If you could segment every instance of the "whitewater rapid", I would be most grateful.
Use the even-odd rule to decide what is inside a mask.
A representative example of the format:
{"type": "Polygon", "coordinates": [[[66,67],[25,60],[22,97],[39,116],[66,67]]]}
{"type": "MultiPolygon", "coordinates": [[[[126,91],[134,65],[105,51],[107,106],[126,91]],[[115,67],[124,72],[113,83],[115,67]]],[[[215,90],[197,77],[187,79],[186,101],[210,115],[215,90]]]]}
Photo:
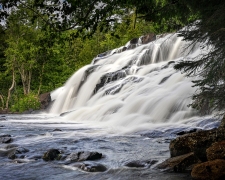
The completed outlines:
{"type": "Polygon", "coordinates": [[[80,69],[71,76],[64,86],[51,93],[54,103],[50,112],[54,114],[63,114],[64,119],[80,122],[88,122],[94,125],[102,125],[112,129],[124,131],[136,131],[148,129],[166,123],[170,124],[177,123],[182,123],[196,115],[196,112],[187,105],[191,103],[191,96],[197,91],[193,86],[193,78],[188,78],[183,74],[173,68],[176,63],[185,59],[193,59],[200,55],[203,51],[198,44],[191,44],[184,41],[176,33],[166,35],[144,45],[139,42],[134,49],[129,49],[125,51],[121,52],[122,47],[114,50],[102,57],[95,58],[92,63],[80,69]]]}

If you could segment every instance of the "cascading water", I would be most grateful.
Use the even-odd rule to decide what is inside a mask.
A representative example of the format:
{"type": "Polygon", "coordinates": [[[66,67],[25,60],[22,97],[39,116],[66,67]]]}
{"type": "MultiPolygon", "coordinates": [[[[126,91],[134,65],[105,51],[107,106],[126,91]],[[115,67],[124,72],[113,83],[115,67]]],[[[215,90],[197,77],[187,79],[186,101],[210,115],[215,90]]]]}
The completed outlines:
{"type": "Polygon", "coordinates": [[[174,69],[173,67],[176,62],[185,58],[192,59],[201,53],[201,49],[196,44],[189,46],[190,43],[182,41],[182,37],[178,37],[177,34],[169,34],[145,45],[140,45],[134,49],[132,49],[121,52],[124,47],[114,50],[102,57],[98,57],[93,60],[92,64],[85,66],[78,71],[67,81],[65,85],[52,94],[55,101],[50,113],[65,113],[65,118],[77,121],[87,121],[106,125],[112,127],[124,128],[128,131],[133,130],[145,129],[159,123],[173,123],[182,121],[187,118],[191,117],[194,113],[192,109],[186,106],[191,102],[191,95],[196,91],[192,86],[192,80],[174,69]]]}

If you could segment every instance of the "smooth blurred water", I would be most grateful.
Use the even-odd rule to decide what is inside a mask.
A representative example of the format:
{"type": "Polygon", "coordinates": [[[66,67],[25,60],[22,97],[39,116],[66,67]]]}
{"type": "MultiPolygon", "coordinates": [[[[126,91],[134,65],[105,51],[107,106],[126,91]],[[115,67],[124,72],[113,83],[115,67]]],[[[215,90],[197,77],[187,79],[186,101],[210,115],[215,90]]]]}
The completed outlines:
{"type": "Polygon", "coordinates": [[[180,179],[190,179],[190,174],[167,173],[154,168],[156,164],[149,167],[141,168],[130,168],[125,166],[126,163],[135,160],[155,160],[159,163],[170,157],[168,145],[171,139],[175,138],[177,132],[188,130],[195,128],[204,129],[210,129],[218,126],[219,121],[211,117],[197,118],[187,121],[182,125],[161,125],[150,130],[144,131],[137,133],[124,134],[116,133],[110,133],[107,129],[83,123],[77,123],[60,117],[43,114],[33,114],[29,115],[5,115],[4,120],[0,120],[0,135],[6,134],[10,134],[13,142],[6,144],[0,144],[0,180],[6,180],[10,179],[14,180],[35,179],[74,179],[98,179],[102,180],[107,179],[151,179],[158,180],[165,179],[169,180],[180,179]],[[68,155],[73,152],[82,151],[96,151],[103,154],[103,158],[94,162],[102,164],[107,167],[108,171],[104,172],[87,173],[78,169],[73,164],[67,164],[65,160],[47,162],[42,159],[43,153],[52,148],[60,150],[64,156],[68,155]],[[25,148],[29,151],[18,154],[16,159],[9,159],[1,153],[8,150],[14,145],[21,149],[25,148]]]}

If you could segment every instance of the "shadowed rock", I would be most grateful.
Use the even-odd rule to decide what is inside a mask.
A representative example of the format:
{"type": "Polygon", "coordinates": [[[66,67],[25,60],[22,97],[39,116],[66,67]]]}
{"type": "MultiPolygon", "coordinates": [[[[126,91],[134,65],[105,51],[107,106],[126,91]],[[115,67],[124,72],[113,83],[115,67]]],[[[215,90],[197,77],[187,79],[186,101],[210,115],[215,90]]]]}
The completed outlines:
{"type": "Polygon", "coordinates": [[[211,146],[212,143],[225,139],[225,131],[221,129],[212,129],[214,130],[201,131],[183,135],[171,141],[169,148],[170,148],[171,157],[173,157],[185,154],[192,152],[194,152],[200,160],[205,161],[207,160],[206,153],[206,149],[211,146]]]}
{"type": "Polygon", "coordinates": [[[61,156],[60,155],[60,151],[56,149],[51,149],[46,152],[44,154],[42,158],[42,159],[46,161],[59,160],[61,156]]]}
{"type": "Polygon", "coordinates": [[[51,101],[51,96],[49,92],[47,93],[41,94],[39,97],[39,98],[41,105],[41,109],[46,109],[49,105],[51,101]]]}
{"type": "Polygon", "coordinates": [[[67,157],[66,159],[70,161],[71,162],[83,161],[90,160],[97,160],[102,158],[102,153],[94,152],[84,151],[80,151],[82,152],[76,152],[72,153],[68,156],[67,157]]]}
{"type": "Polygon", "coordinates": [[[150,167],[150,166],[155,164],[156,163],[158,162],[155,160],[144,160],[146,161],[134,160],[136,161],[132,161],[125,164],[125,166],[130,167],[142,168],[146,167],[150,167]]]}
{"type": "Polygon", "coordinates": [[[157,165],[156,168],[161,169],[167,171],[184,172],[188,170],[189,166],[190,166],[199,162],[199,159],[195,156],[193,152],[191,153],[187,153],[189,154],[182,155],[175,157],[170,158],[163,162],[157,165]]]}
{"type": "Polygon", "coordinates": [[[225,179],[225,160],[221,159],[217,159],[215,160],[206,162],[195,165],[192,170],[191,175],[193,179],[202,180],[220,180],[225,179]]]}
{"type": "Polygon", "coordinates": [[[0,135],[0,143],[10,143],[14,140],[11,138],[11,135],[6,134],[4,135],[0,135]]]}
{"type": "Polygon", "coordinates": [[[214,143],[213,142],[212,146],[211,146],[206,150],[207,156],[207,158],[210,162],[210,160],[221,159],[225,159],[225,141],[222,141],[214,143]]]}
{"type": "Polygon", "coordinates": [[[75,167],[77,167],[82,170],[88,172],[103,172],[107,170],[107,169],[104,165],[96,163],[83,163],[81,164],[75,165],[75,167]]]}

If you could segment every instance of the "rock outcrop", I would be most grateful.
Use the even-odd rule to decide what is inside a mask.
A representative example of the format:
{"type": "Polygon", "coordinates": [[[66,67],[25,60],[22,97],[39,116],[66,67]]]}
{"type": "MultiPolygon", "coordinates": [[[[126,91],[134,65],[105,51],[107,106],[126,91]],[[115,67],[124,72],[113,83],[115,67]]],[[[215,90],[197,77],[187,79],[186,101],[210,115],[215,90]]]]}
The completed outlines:
{"type": "Polygon", "coordinates": [[[198,180],[214,180],[225,179],[225,160],[223,159],[216,159],[216,160],[204,162],[204,163],[197,164],[197,165],[193,167],[191,174],[192,178],[198,180]]]}
{"type": "Polygon", "coordinates": [[[51,96],[49,92],[47,93],[42,94],[39,96],[39,100],[41,104],[41,109],[46,109],[49,105],[51,101],[51,96]]]}
{"type": "Polygon", "coordinates": [[[225,179],[225,116],[224,116],[219,127],[211,130],[199,131],[191,133],[185,134],[171,141],[169,146],[170,150],[171,157],[162,163],[156,166],[157,168],[171,171],[180,172],[185,172],[190,169],[191,175],[193,179],[204,180],[202,179],[212,180],[216,180],[225,179]]]}

